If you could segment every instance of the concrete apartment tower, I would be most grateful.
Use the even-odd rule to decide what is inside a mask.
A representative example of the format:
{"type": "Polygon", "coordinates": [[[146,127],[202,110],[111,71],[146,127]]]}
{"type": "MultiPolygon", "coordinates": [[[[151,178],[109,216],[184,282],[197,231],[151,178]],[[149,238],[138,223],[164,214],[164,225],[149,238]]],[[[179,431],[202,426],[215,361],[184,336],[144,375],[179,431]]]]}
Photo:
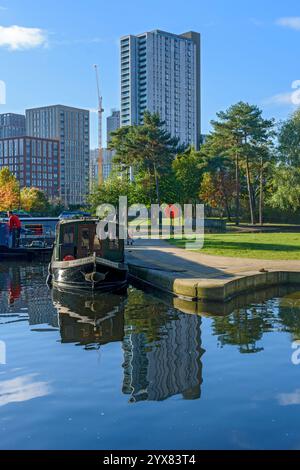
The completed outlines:
{"type": "Polygon", "coordinates": [[[199,148],[201,141],[201,43],[200,34],[192,31],[179,35],[157,30],[135,36],[131,35],[121,37],[121,126],[142,124],[143,120],[143,114],[145,110],[159,113],[161,118],[166,124],[166,129],[171,135],[179,138],[181,144],[187,145],[191,144],[199,148]]]}
{"type": "Polygon", "coordinates": [[[56,139],[60,142],[60,197],[65,206],[76,205],[80,205],[85,202],[89,189],[89,183],[90,135],[89,124],[90,118],[88,110],[81,109],[60,105],[54,105],[45,107],[30,109],[26,110],[26,125],[27,135],[41,138],[56,139]]]}

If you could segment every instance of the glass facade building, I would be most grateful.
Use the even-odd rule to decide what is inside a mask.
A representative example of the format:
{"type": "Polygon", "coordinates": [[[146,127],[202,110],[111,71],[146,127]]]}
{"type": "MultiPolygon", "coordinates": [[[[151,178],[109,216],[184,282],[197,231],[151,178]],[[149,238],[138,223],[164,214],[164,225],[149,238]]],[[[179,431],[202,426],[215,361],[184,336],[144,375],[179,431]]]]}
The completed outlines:
{"type": "Polygon", "coordinates": [[[60,146],[60,197],[65,206],[74,205],[80,205],[85,202],[89,189],[90,145],[90,118],[88,110],[58,105],[44,107],[26,110],[26,128],[27,134],[36,137],[43,138],[58,139],[60,146]]]}
{"type": "Polygon", "coordinates": [[[9,113],[4,114],[0,114],[0,139],[4,138],[24,136],[26,135],[26,126],[25,117],[24,115],[9,113]]]}

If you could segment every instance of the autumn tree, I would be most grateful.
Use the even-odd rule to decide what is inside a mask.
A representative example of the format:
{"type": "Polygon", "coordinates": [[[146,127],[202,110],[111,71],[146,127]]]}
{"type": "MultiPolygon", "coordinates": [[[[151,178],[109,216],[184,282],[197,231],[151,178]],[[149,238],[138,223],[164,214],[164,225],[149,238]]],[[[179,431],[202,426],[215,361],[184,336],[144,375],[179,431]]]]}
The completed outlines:
{"type": "Polygon", "coordinates": [[[234,181],[234,173],[230,159],[226,157],[216,157],[207,158],[206,165],[203,166],[205,172],[201,182],[199,195],[202,201],[214,208],[221,208],[224,213],[225,211],[229,221],[231,221],[232,215],[232,208],[235,188],[234,181]]]}
{"type": "Polygon", "coordinates": [[[21,190],[20,196],[21,208],[28,212],[44,213],[48,211],[49,207],[49,202],[44,192],[37,188],[30,187],[32,188],[25,188],[21,190]]]}
{"type": "Polygon", "coordinates": [[[19,184],[15,176],[10,172],[8,168],[4,168],[0,170],[0,210],[5,211],[15,209],[19,207],[20,199],[20,193],[19,184]]]}

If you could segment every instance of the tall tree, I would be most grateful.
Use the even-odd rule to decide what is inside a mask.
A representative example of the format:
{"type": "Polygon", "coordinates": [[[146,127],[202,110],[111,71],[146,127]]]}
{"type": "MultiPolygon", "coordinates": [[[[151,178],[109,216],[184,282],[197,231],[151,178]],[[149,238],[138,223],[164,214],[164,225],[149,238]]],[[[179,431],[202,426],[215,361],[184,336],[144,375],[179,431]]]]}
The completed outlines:
{"type": "Polygon", "coordinates": [[[288,119],[281,125],[278,136],[279,150],[282,162],[288,165],[296,167],[300,167],[300,108],[288,119]]]}
{"type": "Polygon", "coordinates": [[[300,108],[284,122],[280,126],[278,136],[278,157],[280,164],[274,167],[273,171],[272,180],[270,183],[271,190],[268,199],[268,203],[273,207],[294,212],[300,209],[300,121],[300,108]]]}
{"type": "Polygon", "coordinates": [[[217,120],[212,121],[213,131],[206,145],[212,145],[218,149],[218,155],[228,156],[235,161],[236,203],[236,223],[239,224],[240,214],[240,199],[241,177],[241,171],[245,172],[247,187],[251,223],[255,224],[255,195],[251,171],[251,167],[258,157],[260,146],[270,144],[273,134],[274,121],[263,119],[261,110],[256,106],[243,102],[239,102],[225,111],[217,113],[217,120]]]}
{"type": "Polygon", "coordinates": [[[284,211],[290,211],[295,212],[300,209],[300,169],[282,164],[274,169],[272,181],[272,190],[270,194],[268,199],[268,203],[274,208],[278,208],[284,211]]]}
{"type": "Polygon", "coordinates": [[[164,124],[157,113],[152,114],[145,110],[143,118],[143,124],[138,126],[131,126],[124,131],[120,130],[113,133],[110,147],[116,150],[115,162],[127,167],[132,166],[138,169],[142,169],[147,171],[150,181],[153,177],[155,184],[157,201],[160,205],[160,187],[159,182],[164,172],[169,171],[173,160],[178,152],[178,139],[172,137],[165,129],[164,124]]]}
{"type": "Polygon", "coordinates": [[[200,196],[203,201],[215,208],[219,207],[223,210],[225,210],[228,220],[231,221],[232,217],[231,207],[232,207],[233,196],[235,187],[234,188],[233,168],[230,159],[226,157],[216,156],[208,159],[205,168],[205,173],[201,182],[200,189],[200,196]]]}
{"type": "Polygon", "coordinates": [[[193,203],[197,203],[199,200],[199,187],[206,163],[206,161],[200,152],[196,151],[194,147],[190,147],[182,153],[178,154],[172,164],[175,175],[179,185],[178,190],[180,197],[180,204],[193,203]]]}

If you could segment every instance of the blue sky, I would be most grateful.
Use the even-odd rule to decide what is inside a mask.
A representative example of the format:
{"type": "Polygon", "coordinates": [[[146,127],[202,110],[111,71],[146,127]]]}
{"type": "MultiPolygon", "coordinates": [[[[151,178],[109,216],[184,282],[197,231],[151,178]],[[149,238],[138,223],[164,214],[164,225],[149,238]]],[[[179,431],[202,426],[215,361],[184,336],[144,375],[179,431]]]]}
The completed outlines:
{"type": "MultiPolygon", "coordinates": [[[[286,118],[293,109],[291,98],[292,82],[300,79],[299,55],[300,33],[300,11],[299,0],[288,0],[281,2],[265,0],[113,0],[0,0],[0,79],[7,83],[7,105],[0,105],[0,112],[23,112],[24,108],[59,103],[93,109],[97,106],[96,88],[93,64],[99,64],[101,75],[101,86],[106,114],[113,108],[119,108],[119,37],[130,33],[135,34],[154,29],[161,29],[176,33],[192,30],[199,31],[202,35],[202,131],[207,132],[216,112],[240,100],[257,104],[263,108],[266,116],[273,116],[278,119],[286,118]]],[[[91,125],[92,137],[92,147],[96,145],[96,116],[93,112],[91,125]]]]}

